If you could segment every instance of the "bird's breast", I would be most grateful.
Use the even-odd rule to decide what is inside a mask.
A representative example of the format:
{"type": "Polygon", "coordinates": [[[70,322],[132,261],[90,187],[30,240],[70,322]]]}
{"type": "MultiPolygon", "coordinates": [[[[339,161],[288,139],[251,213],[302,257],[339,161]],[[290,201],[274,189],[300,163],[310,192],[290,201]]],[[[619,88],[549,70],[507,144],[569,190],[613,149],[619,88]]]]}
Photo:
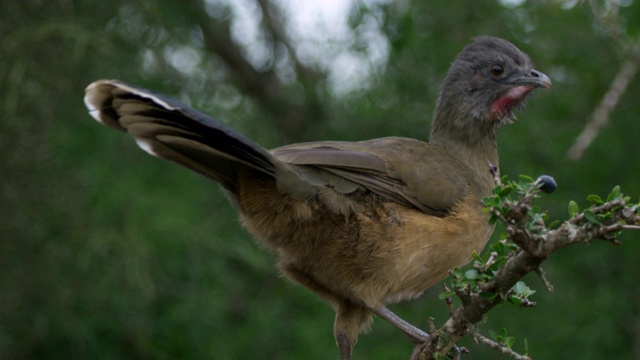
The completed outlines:
{"type": "Polygon", "coordinates": [[[395,230],[398,240],[394,255],[395,270],[388,293],[384,297],[382,302],[386,304],[416,297],[428,288],[447,277],[448,271],[466,265],[472,258],[473,252],[481,252],[492,234],[494,227],[488,223],[488,217],[482,210],[483,206],[479,197],[471,195],[456,204],[448,216],[441,218],[426,215],[416,211],[408,210],[402,211],[403,226],[395,230]]]}

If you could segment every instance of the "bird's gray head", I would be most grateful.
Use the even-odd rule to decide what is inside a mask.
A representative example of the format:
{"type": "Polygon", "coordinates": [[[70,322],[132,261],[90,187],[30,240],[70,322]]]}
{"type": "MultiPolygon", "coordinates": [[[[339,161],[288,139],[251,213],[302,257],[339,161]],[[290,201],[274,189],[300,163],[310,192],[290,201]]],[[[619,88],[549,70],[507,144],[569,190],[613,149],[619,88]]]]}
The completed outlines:
{"type": "Polygon", "coordinates": [[[472,143],[487,137],[495,138],[496,130],[500,124],[514,119],[512,110],[523,104],[525,99],[532,90],[539,87],[547,88],[551,87],[551,80],[544,74],[534,69],[529,57],[508,41],[496,37],[482,36],[464,48],[452,64],[442,86],[431,131],[432,143],[441,134],[451,139],[456,138],[472,143]]]}

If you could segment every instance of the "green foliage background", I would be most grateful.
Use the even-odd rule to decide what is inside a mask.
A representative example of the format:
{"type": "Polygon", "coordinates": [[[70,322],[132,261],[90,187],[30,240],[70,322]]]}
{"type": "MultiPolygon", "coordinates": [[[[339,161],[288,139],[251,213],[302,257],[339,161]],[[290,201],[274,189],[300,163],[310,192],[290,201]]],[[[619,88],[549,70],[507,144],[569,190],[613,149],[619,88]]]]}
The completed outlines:
{"type": "MultiPolygon", "coordinates": [[[[217,78],[209,76],[222,61],[193,37],[193,12],[205,13],[199,1],[115,1],[27,0],[0,3],[0,280],[0,359],[299,359],[338,358],[332,334],[333,310],[307,291],[282,280],[272,264],[272,256],[256,247],[215,184],[172,164],[148,157],[127,137],[97,125],[87,114],[82,99],[85,86],[99,78],[117,78],[179,97],[233,125],[267,148],[293,141],[331,139],[354,140],[393,135],[426,138],[438,88],[453,57],[476,35],[489,34],[508,38],[532,56],[538,68],[554,79],[552,91],[537,91],[515,124],[502,128],[500,137],[502,174],[554,175],[560,188],[539,203],[553,218],[565,219],[567,202],[593,193],[606,194],[617,184],[635,200],[640,192],[640,120],[640,85],[633,78],[611,120],[581,161],[573,162],[564,156],[619,70],[624,55],[585,2],[526,1],[519,5],[492,1],[399,1],[381,5],[357,1],[350,21],[355,29],[374,15],[390,42],[388,65],[371,77],[369,88],[336,97],[321,79],[315,84],[296,82],[286,85],[280,103],[268,112],[260,100],[239,90],[239,102],[214,101],[223,85],[233,90],[235,79],[224,72],[217,78]],[[198,47],[211,68],[192,74],[181,73],[164,62],[143,68],[145,51],[160,51],[173,43],[198,47]],[[300,125],[304,131],[291,135],[278,120],[278,112],[296,103],[301,88],[322,105],[321,119],[300,125]]],[[[598,243],[561,252],[547,261],[545,269],[556,290],[548,294],[536,278],[528,278],[539,306],[528,310],[507,306],[495,309],[480,328],[485,334],[506,327],[516,339],[515,350],[525,352],[524,337],[532,358],[640,359],[640,301],[639,234],[625,234],[622,248],[598,243]]],[[[412,346],[402,334],[382,321],[376,321],[371,334],[361,336],[354,359],[407,359],[412,346]]],[[[440,325],[447,319],[447,308],[436,296],[442,289],[436,286],[418,300],[394,306],[393,311],[423,328],[429,315],[440,325]]],[[[632,39],[639,37],[640,3],[627,0],[619,10],[624,33],[632,39]]],[[[501,354],[468,341],[472,359],[501,358],[501,354]]],[[[611,3],[594,1],[602,9],[611,3]]]]}

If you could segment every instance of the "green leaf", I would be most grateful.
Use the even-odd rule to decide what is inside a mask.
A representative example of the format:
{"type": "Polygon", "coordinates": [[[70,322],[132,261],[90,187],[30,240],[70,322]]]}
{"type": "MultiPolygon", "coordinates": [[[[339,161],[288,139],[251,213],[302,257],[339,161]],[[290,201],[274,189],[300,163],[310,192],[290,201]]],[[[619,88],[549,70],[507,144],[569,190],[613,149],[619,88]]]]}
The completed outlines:
{"type": "Polygon", "coordinates": [[[572,200],[570,200],[568,208],[570,217],[572,217],[572,218],[579,212],[579,208],[576,202],[572,200]]]}
{"type": "Polygon", "coordinates": [[[504,256],[506,253],[506,251],[504,243],[500,242],[497,242],[494,246],[493,248],[496,253],[501,256],[504,256]]]}
{"type": "Polygon", "coordinates": [[[506,337],[504,342],[507,347],[511,349],[515,342],[515,337],[506,337]]]}
{"type": "Polygon", "coordinates": [[[617,199],[620,195],[620,186],[615,186],[607,198],[607,202],[617,199]]]}
{"type": "Polygon", "coordinates": [[[593,194],[592,195],[588,195],[586,199],[591,202],[597,205],[601,205],[604,203],[600,197],[600,196],[593,194]]]}
{"type": "Polygon", "coordinates": [[[505,187],[499,192],[499,196],[502,198],[506,197],[507,196],[511,193],[512,189],[511,187],[505,187]]]}
{"type": "Polygon", "coordinates": [[[525,175],[519,175],[519,177],[520,179],[529,183],[533,183],[535,181],[532,177],[525,175]]]}
{"type": "Polygon", "coordinates": [[[596,224],[601,225],[601,223],[597,218],[593,212],[589,209],[585,209],[583,213],[584,213],[585,218],[590,222],[596,224]]]}
{"type": "Polygon", "coordinates": [[[486,292],[488,293],[482,293],[481,292],[480,297],[489,301],[494,301],[497,296],[497,294],[496,293],[492,293],[486,292]]]}
{"type": "Polygon", "coordinates": [[[488,273],[489,271],[492,275],[495,273],[505,264],[507,260],[506,256],[501,256],[503,257],[498,258],[495,263],[488,267],[488,273]]]}
{"type": "Polygon", "coordinates": [[[474,269],[470,269],[465,272],[465,276],[466,278],[471,280],[476,279],[479,277],[478,271],[474,269]]]}
{"type": "Polygon", "coordinates": [[[438,297],[440,300],[444,300],[448,298],[452,297],[456,294],[455,293],[454,291],[447,291],[449,292],[444,292],[440,293],[438,297]]]}
{"type": "Polygon", "coordinates": [[[474,250],[473,249],[472,255],[473,259],[477,261],[482,262],[484,261],[482,257],[474,250]]]}

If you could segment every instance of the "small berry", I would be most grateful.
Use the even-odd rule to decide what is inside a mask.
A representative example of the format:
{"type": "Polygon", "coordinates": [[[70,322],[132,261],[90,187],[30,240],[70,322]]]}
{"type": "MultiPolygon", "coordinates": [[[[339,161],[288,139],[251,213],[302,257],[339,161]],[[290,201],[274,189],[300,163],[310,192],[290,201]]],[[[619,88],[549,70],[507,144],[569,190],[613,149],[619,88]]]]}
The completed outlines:
{"type": "Polygon", "coordinates": [[[552,193],[556,190],[557,186],[557,184],[553,177],[552,177],[548,175],[542,175],[536,180],[535,185],[541,184],[540,186],[540,190],[541,190],[545,193],[552,193]]]}

